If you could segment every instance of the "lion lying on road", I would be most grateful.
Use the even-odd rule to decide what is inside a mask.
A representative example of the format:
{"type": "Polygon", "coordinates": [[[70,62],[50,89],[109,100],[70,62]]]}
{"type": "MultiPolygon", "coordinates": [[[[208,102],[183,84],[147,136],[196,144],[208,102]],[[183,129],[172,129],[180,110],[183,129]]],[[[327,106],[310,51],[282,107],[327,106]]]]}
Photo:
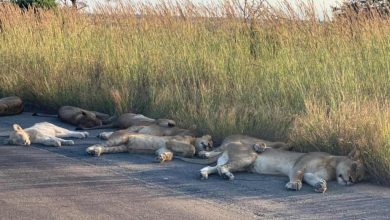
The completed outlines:
{"type": "Polygon", "coordinates": [[[0,101],[0,116],[12,115],[19,114],[24,111],[23,110],[24,106],[23,107],[23,102],[20,97],[14,96],[12,96],[10,97],[1,98],[0,101]]]}
{"type": "Polygon", "coordinates": [[[249,171],[261,174],[283,175],[288,176],[290,180],[285,187],[291,190],[300,190],[302,186],[302,181],[314,187],[315,192],[325,192],[327,189],[327,181],[336,180],[342,185],[349,185],[361,181],[364,176],[364,168],[362,162],[357,160],[358,152],[356,151],[347,156],[334,156],[323,152],[301,153],[287,151],[265,147],[258,148],[258,144],[252,145],[244,144],[240,142],[232,142],[225,145],[223,149],[205,153],[204,156],[211,157],[207,160],[185,160],[194,163],[210,164],[217,161],[217,165],[212,167],[208,166],[200,170],[202,179],[207,179],[210,174],[218,172],[221,175],[233,180],[234,178],[232,172],[241,171],[249,171]],[[255,156],[254,152],[261,154],[255,156]]]}
{"type": "Polygon", "coordinates": [[[357,159],[359,153],[356,151],[352,152],[347,156],[336,156],[323,152],[298,153],[296,152],[283,151],[276,149],[268,149],[265,152],[258,156],[254,164],[252,171],[261,174],[285,175],[289,177],[290,181],[284,186],[290,190],[300,190],[302,186],[302,181],[303,181],[312,186],[316,192],[325,192],[327,189],[327,181],[336,180],[341,185],[350,185],[362,181],[364,177],[365,171],[363,164],[360,160],[357,159]],[[284,162],[281,165],[280,162],[284,162]]]}
{"type": "Polygon", "coordinates": [[[87,153],[92,155],[99,156],[104,153],[118,153],[122,152],[137,153],[155,153],[157,156],[157,160],[161,162],[172,160],[175,153],[176,154],[185,157],[192,157],[202,151],[207,151],[212,149],[212,143],[211,136],[207,135],[197,138],[189,136],[157,136],[142,134],[117,133],[117,135],[113,135],[104,143],[91,146],[86,149],[87,153]]]}
{"type": "Polygon", "coordinates": [[[202,152],[202,155],[199,156],[203,157],[208,158],[217,156],[223,153],[228,145],[232,143],[237,143],[237,142],[249,147],[253,146],[255,144],[259,144],[262,148],[265,144],[268,147],[278,149],[289,150],[290,146],[286,143],[282,142],[273,142],[260,139],[244,135],[232,135],[225,138],[220,146],[213,151],[207,152],[202,152]]]}
{"type": "Polygon", "coordinates": [[[89,136],[88,132],[77,132],[68,130],[46,122],[36,123],[31,128],[22,129],[19,125],[15,124],[13,126],[13,130],[10,134],[8,139],[4,142],[6,144],[25,145],[27,146],[31,144],[31,143],[35,143],[52,146],[59,147],[63,145],[72,145],[75,143],[71,140],[67,140],[61,139],[66,137],[81,138],[85,138],[89,136]]]}
{"type": "Polygon", "coordinates": [[[109,120],[110,116],[110,115],[98,112],[86,110],[78,107],[70,106],[61,106],[58,111],[58,115],[51,115],[36,113],[33,114],[33,116],[54,117],[59,117],[63,122],[71,124],[76,126],[80,128],[89,128],[98,126],[102,126],[104,124],[105,120],[109,120]]]}
{"type": "Polygon", "coordinates": [[[130,134],[135,133],[152,135],[157,136],[195,136],[195,132],[189,130],[176,127],[168,127],[157,124],[152,124],[154,125],[140,126],[133,126],[127,129],[113,132],[102,132],[97,136],[102,139],[107,140],[113,135],[115,136],[117,135],[130,134]]]}
{"type": "Polygon", "coordinates": [[[118,117],[114,117],[109,120],[105,125],[103,125],[87,128],[83,128],[81,127],[77,129],[84,130],[96,129],[113,128],[126,129],[132,126],[144,126],[156,124],[165,127],[173,127],[176,125],[175,121],[168,119],[155,119],[149,118],[141,114],[128,113],[124,113],[126,114],[123,114],[118,117]]]}

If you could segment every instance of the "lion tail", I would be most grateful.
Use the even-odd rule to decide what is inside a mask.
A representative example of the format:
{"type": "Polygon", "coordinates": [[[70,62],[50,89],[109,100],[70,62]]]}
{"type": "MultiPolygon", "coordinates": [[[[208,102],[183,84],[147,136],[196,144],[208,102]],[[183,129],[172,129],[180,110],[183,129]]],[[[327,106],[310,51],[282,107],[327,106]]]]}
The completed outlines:
{"type": "Polygon", "coordinates": [[[45,117],[51,117],[58,118],[58,115],[54,114],[47,114],[34,112],[32,115],[32,116],[45,117]]]}
{"type": "Polygon", "coordinates": [[[181,157],[177,156],[173,157],[176,158],[186,162],[197,164],[207,165],[217,162],[217,161],[219,157],[220,156],[217,156],[205,159],[189,158],[181,157]]]}

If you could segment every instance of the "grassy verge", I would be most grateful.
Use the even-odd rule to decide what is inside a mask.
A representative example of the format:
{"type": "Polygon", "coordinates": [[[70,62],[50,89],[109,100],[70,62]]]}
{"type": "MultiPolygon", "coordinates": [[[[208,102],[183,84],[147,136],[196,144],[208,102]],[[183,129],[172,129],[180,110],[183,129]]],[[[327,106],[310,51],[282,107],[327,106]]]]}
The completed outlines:
{"type": "Polygon", "coordinates": [[[390,21],[377,18],[372,20],[361,19],[357,20],[342,19],[330,22],[318,22],[308,13],[306,21],[280,18],[297,16],[289,12],[272,11],[262,12],[260,20],[242,19],[238,8],[229,3],[211,8],[197,7],[189,3],[177,5],[147,5],[124,7],[119,10],[103,8],[93,16],[66,10],[25,12],[8,5],[0,5],[0,96],[16,94],[27,100],[54,108],[63,105],[75,105],[110,113],[118,113],[130,111],[143,113],[152,117],[169,117],[175,119],[182,126],[196,125],[202,131],[221,137],[235,133],[243,133],[271,140],[291,141],[299,151],[321,150],[344,155],[353,148],[361,149],[364,161],[376,182],[390,184],[390,151],[389,140],[390,114],[388,102],[390,95],[390,21]],[[211,16],[217,14],[225,16],[221,19],[211,16]],[[141,11],[144,16],[135,16],[141,11]]]}

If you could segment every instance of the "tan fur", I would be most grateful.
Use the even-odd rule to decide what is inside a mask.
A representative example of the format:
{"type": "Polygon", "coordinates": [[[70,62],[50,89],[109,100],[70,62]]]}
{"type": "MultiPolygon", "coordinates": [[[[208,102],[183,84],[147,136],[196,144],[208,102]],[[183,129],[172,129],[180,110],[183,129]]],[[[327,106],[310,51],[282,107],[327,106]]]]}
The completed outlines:
{"type": "Polygon", "coordinates": [[[90,111],[80,108],[72,106],[63,106],[59,108],[58,112],[58,116],[62,121],[76,126],[80,128],[89,128],[103,125],[104,120],[108,120],[110,116],[106,114],[98,112],[90,111]]]}
{"type": "Polygon", "coordinates": [[[252,147],[239,142],[227,144],[222,151],[222,154],[217,155],[217,165],[213,167],[208,166],[200,170],[202,179],[207,179],[210,174],[218,172],[221,175],[233,180],[234,178],[232,172],[239,171],[250,171],[261,174],[284,175],[289,177],[290,181],[286,184],[286,188],[290,190],[300,190],[303,182],[313,186],[316,192],[325,192],[327,189],[327,181],[336,180],[342,185],[349,185],[361,181],[364,176],[364,168],[362,163],[356,159],[356,154],[353,156],[334,156],[323,152],[301,153],[286,151],[279,149],[265,148],[265,151],[259,155],[254,155],[252,147]]]}
{"type": "Polygon", "coordinates": [[[23,102],[20,97],[14,96],[10,96],[12,97],[8,97],[2,98],[0,100],[0,116],[13,115],[22,113],[24,107],[23,102]]]}
{"type": "Polygon", "coordinates": [[[121,152],[138,153],[157,153],[157,159],[161,162],[172,160],[173,154],[179,155],[183,157],[192,157],[201,151],[210,150],[212,147],[212,143],[211,136],[207,135],[199,138],[188,136],[158,136],[143,134],[129,134],[127,131],[124,130],[117,132],[113,135],[104,143],[91,146],[86,149],[87,153],[92,155],[99,156],[104,153],[117,153],[121,152]]]}
{"type": "MultiPolygon", "coordinates": [[[[176,125],[175,121],[168,119],[155,119],[149,118],[141,114],[127,113],[126,113],[116,117],[112,118],[106,125],[97,126],[89,128],[87,129],[94,129],[113,128],[126,129],[132,126],[142,126],[155,125],[153,124],[159,125],[165,127],[173,127],[176,125]]],[[[87,128],[79,128],[84,130],[87,128]]]]}
{"type": "Polygon", "coordinates": [[[66,137],[81,138],[85,138],[89,136],[88,132],[77,132],[68,130],[57,126],[47,122],[43,122],[41,123],[35,123],[31,128],[22,129],[19,125],[15,124],[13,126],[13,130],[10,134],[8,139],[4,142],[6,144],[25,145],[27,146],[33,143],[36,143],[46,145],[59,147],[63,145],[72,145],[75,143],[71,140],[67,140],[61,139],[66,137]]]}
{"type": "Polygon", "coordinates": [[[189,130],[176,127],[168,127],[156,124],[152,124],[154,125],[140,126],[132,126],[126,130],[122,130],[114,132],[103,132],[98,135],[98,137],[102,139],[107,140],[113,135],[115,136],[119,134],[120,135],[127,133],[131,134],[132,133],[147,134],[157,136],[195,136],[195,132],[189,130]]]}
{"type": "MultiPolygon", "coordinates": [[[[200,157],[207,158],[206,160],[192,159],[178,158],[188,162],[200,164],[210,164],[215,162],[218,160],[218,156],[220,155],[228,149],[229,149],[230,154],[235,155],[241,155],[237,157],[245,156],[242,151],[247,152],[251,151],[252,152],[256,152],[258,153],[263,151],[263,148],[268,147],[277,149],[286,150],[290,149],[290,146],[288,144],[281,142],[273,142],[260,139],[249,136],[243,135],[232,135],[225,138],[219,147],[212,151],[208,152],[200,152],[200,157]],[[239,147],[234,148],[230,146],[231,144],[242,145],[246,147],[247,149],[241,148],[237,148],[239,147]],[[248,149],[249,151],[245,151],[248,149]]],[[[254,162],[256,158],[252,158],[252,162],[254,162]]]]}

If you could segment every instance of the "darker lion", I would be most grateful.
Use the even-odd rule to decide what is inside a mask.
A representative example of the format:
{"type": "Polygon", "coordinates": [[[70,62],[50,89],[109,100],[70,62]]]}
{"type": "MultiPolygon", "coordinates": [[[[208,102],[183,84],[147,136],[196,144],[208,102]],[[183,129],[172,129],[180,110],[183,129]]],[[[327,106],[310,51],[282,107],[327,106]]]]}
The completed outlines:
{"type": "Polygon", "coordinates": [[[58,111],[58,115],[49,115],[36,113],[32,114],[35,116],[52,117],[59,117],[63,122],[71,124],[76,126],[80,128],[89,128],[103,125],[106,119],[107,121],[110,117],[110,115],[98,112],[86,110],[78,107],[70,106],[61,106],[58,111]]]}
{"type": "Polygon", "coordinates": [[[22,99],[16,96],[10,96],[12,97],[8,97],[2,98],[0,100],[0,116],[12,115],[19,114],[23,112],[24,107],[22,99]]]}

